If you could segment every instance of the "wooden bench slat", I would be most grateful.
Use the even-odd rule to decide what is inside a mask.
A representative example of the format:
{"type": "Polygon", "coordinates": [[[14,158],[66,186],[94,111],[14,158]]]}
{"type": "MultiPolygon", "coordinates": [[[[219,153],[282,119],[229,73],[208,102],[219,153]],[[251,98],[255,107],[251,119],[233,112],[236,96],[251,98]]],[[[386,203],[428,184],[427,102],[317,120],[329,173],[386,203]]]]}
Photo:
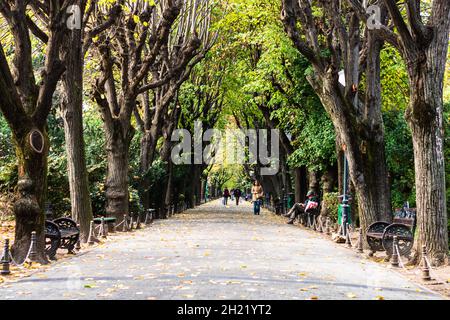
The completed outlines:
{"type": "Polygon", "coordinates": [[[80,232],[76,230],[66,230],[62,229],[64,230],[60,230],[61,236],[61,238],[72,237],[70,236],[76,235],[80,232]]]}
{"type": "Polygon", "coordinates": [[[395,223],[402,224],[409,226],[413,226],[414,224],[414,219],[404,218],[394,218],[393,222],[395,223]]]}
{"type": "MultiPolygon", "coordinates": [[[[104,218],[103,217],[103,221],[108,223],[112,222],[116,222],[117,219],[114,217],[107,217],[109,218],[104,218]]],[[[92,220],[96,223],[101,223],[102,219],[102,218],[95,218],[92,220]]]]}
{"type": "Polygon", "coordinates": [[[367,236],[374,238],[379,238],[381,239],[383,235],[383,233],[367,233],[367,236]]]}

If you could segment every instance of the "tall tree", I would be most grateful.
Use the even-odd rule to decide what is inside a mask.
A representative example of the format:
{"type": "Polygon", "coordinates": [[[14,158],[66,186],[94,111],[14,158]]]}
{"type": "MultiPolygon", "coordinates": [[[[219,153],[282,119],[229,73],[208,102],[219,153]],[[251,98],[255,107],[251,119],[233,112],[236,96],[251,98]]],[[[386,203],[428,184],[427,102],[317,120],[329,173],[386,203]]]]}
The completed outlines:
{"type": "Polygon", "coordinates": [[[27,254],[30,243],[31,232],[36,230],[37,238],[38,259],[42,262],[47,262],[44,252],[45,243],[44,238],[44,223],[45,219],[43,210],[46,196],[47,178],[47,163],[49,144],[46,127],[47,117],[52,107],[52,97],[65,68],[59,56],[59,49],[67,32],[66,21],[68,17],[67,10],[70,1],[53,0],[43,3],[36,1],[32,2],[41,9],[42,18],[46,25],[48,39],[45,54],[45,62],[38,80],[35,76],[36,69],[33,63],[32,48],[32,39],[28,28],[36,24],[28,17],[27,12],[30,0],[0,1],[0,12],[6,21],[13,36],[15,52],[10,66],[0,42],[0,109],[12,130],[18,163],[19,173],[18,190],[17,199],[14,204],[14,212],[16,217],[15,240],[12,250],[18,262],[23,260],[27,254]]]}
{"type": "MultiPolygon", "coordinates": [[[[65,62],[66,67],[66,71],[63,76],[63,89],[64,99],[61,105],[62,117],[64,121],[65,140],[67,157],[68,175],[70,189],[71,207],[72,218],[80,225],[80,236],[83,242],[87,241],[89,233],[89,225],[93,217],[89,189],[85,155],[83,128],[83,79],[84,61],[83,56],[82,37],[84,25],[79,28],[72,29],[66,38],[61,49],[62,58],[65,62]]],[[[79,22],[82,23],[86,5],[86,1],[75,1],[76,5],[80,8],[79,22]]]]}
{"type": "Polygon", "coordinates": [[[61,55],[66,67],[66,71],[63,75],[63,101],[61,105],[62,117],[64,121],[64,126],[71,205],[72,218],[80,225],[80,236],[82,241],[87,241],[89,233],[90,222],[93,217],[86,164],[85,147],[83,129],[83,90],[84,58],[92,42],[92,38],[96,37],[110,27],[118,16],[121,10],[120,4],[116,3],[112,5],[107,18],[100,19],[101,23],[89,22],[94,12],[98,10],[99,4],[91,1],[87,7],[87,0],[72,0],[73,4],[79,8],[78,17],[79,21],[73,21],[80,25],[70,30],[61,47],[61,55]]]}
{"type": "MultiPolygon", "coordinates": [[[[108,159],[108,168],[105,186],[107,203],[106,208],[107,214],[120,218],[129,212],[128,174],[129,170],[129,149],[135,130],[131,122],[131,118],[136,105],[136,101],[139,94],[145,92],[142,88],[144,80],[148,77],[149,73],[154,66],[161,51],[168,43],[171,29],[179,15],[182,5],[182,1],[178,0],[162,1],[157,4],[146,1],[136,1],[129,6],[127,10],[122,10],[109,32],[101,34],[94,44],[100,57],[101,65],[101,76],[95,81],[93,96],[98,105],[103,118],[106,137],[106,147],[108,159]]],[[[172,79],[173,74],[169,74],[164,80],[147,84],[146,90],[156,87],[172,79]]]]}
{"type": "Polygon", "coordinates": [[[151,72],[151,80],[159,86],[147,85],[142,86],[141,93],[152,89],[152,104],[148,100],[148,96],[144,96],[141,108],[135,115],[142,134],[141,142],[140,169],[142,175],[141,188],[141,196],[145,208],[149,208],[149,187],[151,183],[147,174],[155,157],[156,144],[162,133],[164,120],[169,108],[182,84],[187,80],[194,66],[203,60],[215,41],[216,35],[210,32],[212,1],[206,0],[191,0],[185,1],[181,9],[180,16],[176,26],[171,33],[171,40],[163,47],[151,72]],[[165,81],[169,76],[171,81],[165,81]]]}
{"type": "MultiPolygon", "coordinates": [[[[410,0],[405,2],[407,19],[402,15],[400,4],[393,0],[384,0],[397,31],[395,35],[391,30],[386,36],[399,50],[406,64],[410,85],[410,102],[406,112],[406,118],[411,129],[413,141],[415,169],[416,201],[418,214],[417,223],[419,231],[418,246],[425,245],[433,264],[442,265],[448,261],[448,245],[445,170],[443,144],[443,84],[448,47],[450,24],[450,2],[446,0],[433,0],[426,19],[425,12],[421,7],[422,2],[418,0],[410,0]]],[[[421,250],[417,250],[416,258],[420,258],[421,250]]]]}
{"type": "Polygon", "coordinates": [[[305,0],[283,0],[282,18],[287,32],[296,47],[312,64],[314,71],[307,77],[330,117],[340,141],[344,143],[349,163],[350,175],[356,189],[361,216],[361,224],[364,230],[370,224],[378,220],[391,220],[390,191],[387,178],[387,170],[385,158],[383,121],[381,115],[381,103],[379,85],[379,54],[381,46],[380,40],[373,31],[365,29],[367,35],[362,43],[360,32],[360,21],[357,14],[341,1],[322,0],[312,2],[305,0]],[[360,77],[365,72],[365,95],[358,92],[360,77]],[[343,65],[345,76],[345,88],[339,82],[339,72],[343,65]]]}

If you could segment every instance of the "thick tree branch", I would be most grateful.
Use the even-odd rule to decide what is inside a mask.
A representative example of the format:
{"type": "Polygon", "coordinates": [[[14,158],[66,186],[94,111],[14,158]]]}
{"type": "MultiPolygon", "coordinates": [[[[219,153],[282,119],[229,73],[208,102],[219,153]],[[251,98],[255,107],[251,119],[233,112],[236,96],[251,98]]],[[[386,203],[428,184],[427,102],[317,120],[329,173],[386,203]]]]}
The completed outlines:
{"type": "Polygon", "coordinates": [[[432,28],[425,26],[422,21],[420,14],[420,0],[406,0],[407,8],[407,14],[408,18],[413,34],[419,43],[425,46],[432,40],[432,34],[433,36],[432,28]]]}
{"type": "Polygon", "coordinates": [[[399,33],[400,38],[403,49],[405,53],[409,51],[414,51],[415,47],[415,43],[410,32],[406,23],[404,20],[395,0],[383,0],[389,12],[393,22],[399,33]]]}
{"type": "Polygon", "coordinates": [[[30,120],[22,106],[19,96],[16,90],[12,76],[1,43],[0,45],[0,109],[11,128],[15,136],[20,139],[26,134],[26,128],[30,126],[30,120]]]}
{"type": "Polygon", "coordinates": [[[302,40],[298,29],[296,25],[295,10],[295,6],[297,6],[296,0],[283,0],[282,20],[284,24],[287,33],[289,37],[293,42],[295,46],[308,60],[313,62],[319,65],[320,63],[319,56],[317,56],[312,48],[307,45],[307,43],[302,40]]]}
{"type": "Polygon", "coordinates": [[[47,34],[38,27],[31,18],[27,15],[26,20],[27,18],[27,24],[31,32],[44,43],[48,43],[49,38],[48,38],[47,34]]]}

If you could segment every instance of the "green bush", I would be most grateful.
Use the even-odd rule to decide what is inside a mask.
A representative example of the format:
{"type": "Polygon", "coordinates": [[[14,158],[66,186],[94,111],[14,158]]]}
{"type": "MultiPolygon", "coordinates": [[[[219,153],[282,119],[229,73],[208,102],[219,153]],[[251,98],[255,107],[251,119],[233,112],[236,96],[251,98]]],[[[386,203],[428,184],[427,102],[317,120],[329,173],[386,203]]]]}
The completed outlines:
{"type": "Polygon", "coordinates": [[[337,193],[326,193],[323,195],[323,199],[322,206],[326,206],[327,212],[328,217],[334,222],[337,222],[338,216],[338,212],[339,200],[338,198],[339,194],[337,193]]]}

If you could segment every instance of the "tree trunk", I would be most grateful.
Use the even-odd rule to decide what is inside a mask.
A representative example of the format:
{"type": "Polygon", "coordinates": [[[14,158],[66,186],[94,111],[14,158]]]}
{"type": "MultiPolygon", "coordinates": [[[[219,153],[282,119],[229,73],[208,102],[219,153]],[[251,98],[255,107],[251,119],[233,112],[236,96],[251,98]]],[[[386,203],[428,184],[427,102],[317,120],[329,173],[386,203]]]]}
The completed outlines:
{"type": "Polygon", "coordinates": [[[335,187],[337,175],[337,168],[338,167],[335,166],[327,168],[322,176],[321,180],[322,184],[322,203],[320,215],[326,217],[329,213],[330,210],[328,204],[325,200],[325,195],[329,193],[333,192],[334,187],[335,187]]]}
{"type": "Polygon", "coordinates": [[[191,178],[186,181],[188,185],[187,186],[187,198],[190,205],[190,208],[194,208],[197,204],[198,194],[199,189],[198,185],[199,175],[200,177],[199,169],[198,165],[192,164],[190,169],[191,173],[191,178]]]}
{"type": "Polygon", "coordinates": [[[12,249],[12,253],[16,261],[20,263],[25,259],[29,251],[31,240],[31,233],[36,230],[37,238],[37,243],[38,261],[41,263],[47,263],[48,261],[45,255],[45,232],[44,228],[45,218],[43,207],[46,199],[47,185],[47,164],[49,145],[48,137],[45,129],[40,130],[44,138],[42,142],[43,148],[42,153],[35,152],[30,145],[30,134],[26,135],[21,141],[16,141],[16,154],[18,161],[18,186],[17,199],[13,206],[16,221],[15,228],[15,240],[12,249]]]}
{"type": "Polygon", "coordinates": [[[83,65],[81,38],[81,30],[72,30],[71,37],[67,37],[64,48],[66,71],[63,77],[65,100],[62,104],[62,116],[64,120],[64,125],[68,170],[68,177],[70,189],[71,207],[72,218],[80,225],[80,235],[81,241],[86,242],[89,235],[90,222],[93,218],[92,208],[89,190],[88,174],[86,169],[85,150],[83,131],[83,65]]]}
{"type": "Polygon", "coordinates": [[[393,22],[397,26],[398,35],[397,40],[407,68],[410,87],[410,103],[406,113],[406,118],[412,132],[413,147],[414,151],[418,238],[415,244],[416,248],[416,262],[420,261],[422,250],[421,245],[425,246],[431,263],[438,266],[448,262],[448,248],[447,217],[445,181],[445,168],[443,146],[443,92],[444,76],[447,59],[450,23],[450,2],[446,0],[433,0],[431,6],[431,13],[425,25],[422,20],[419,2],[411,1],[407,2],[408,23],[402,16],[396,2],[384,0],[393,22]]]}
{"type": "Polygon", "coordinates": [[[431,65],[437,50],[444,50],[433,46],[427,52],[428,59],[421,63],[417,61],[410,69],[411,97],[409,109],[407,111],[407,119],[412,132],[415,166],[415,179],[417,212],[418,240],[416,244],[416,257],[419,262],[422,244],[426,246],[431,263],[435,265],[442,265],[448,261],[448,248],[447,217],[445,179],[445,168],[443,148],[443,114],[442,91],[442,76],[445,65],[435,66],[431,65]]]}
{"type": "MultiPolygon", "coordinates": [[[[343,106],[347,101],[337,94],[336,84],[334,79],[326,78],[319,92],[321,101],[328,111],[333,122],[336,132],[340,137],[340,141],[345,144],[346,154],[349,167],[349,174],[354,184],[360,207],[362,214],[360,218],[362,228],[365,231],[370,224],[379,220],[383,220],[388,222],[392,220],[390,208],[390,201],[387,182],[387,175],[384,154],[384,134],[382,130],[372,130],[361,122],[357,126],[353,125],[351,120],[352,115],[344,112],[344,110],[353,110],[353,106],[343,106]]],[[[374,127],[378,129],[382,128],[382,123],[374,127]]]]}
{"type": "MultiPolygon", "coordinates": [[[[150,129],[144,132],[141,139],[140,146],[140,171],[143,176],[140,183],[141,195],[141,199],[143,203],[144,208],[147,209],[150,207],[150,190],[151,182],[147,174],[152,165],[155,155],[157,143],[159,137],[161,132],[161,128],[160,119],[154,119],[154,123],[151,124],[150,129]]],[[[155,115],[155,117],[159,115],[155,115]]]]}
{"type": "Polygon", "coordinates": [[[320,5],[329,18],[331,24],[336,32],[328,35],[322,32],[321,28],[312,19],[306,22],[299,18],[301,10],[306,10],[306,16],[311,15],[310,3],[306,1],[283,0],[283,22],[289,36],[293,41],[296,47],[313,65],[315,72],[307,77],[330,117],[333,123],[336,134],[341,143],[345,144],[350,176],[355,186],[361,210],[361,225],[364,231],[372,223],[378,220],[391,220],[390,203],[384,154],[384,136],[382,119],[381,115],[379,55],[381,42],[375,37],[375,31],[367,30],[368,39],[366,78],[367,98],[363,106],[357,99],[361,61],[360,56],[360,23],[355,13],[347,14],[348,24],[344,25],[338,15],[342,12],[339,4],[333,1],[320,5]],[[328,49],[332,52],[330,60],[320,58],[319,39],[322,36],[328,37],[328,49]],[[340,85],[338,72],[343,66],[345,73],[345,89],[340,85]],[[302,31],[300,35],[298,22],[301,22],[302,31]]]}
{"type": "Polygon", "coordinates": [[[165,193],[165,206],[169,206],[172,202],[173,199],[172,194],[172,190],[173,168],[173,164],[170,159],[168,162],[168,178],[165,193]]]}
{"type": "Polygon", "coordinates": [[[320,182],[319,173],[316,171],[308,171],[308,186],[309,190],[307,191],[313,191],[317,194],[319,194],[320,182]]]}
{"type": "Polygon", "coordinates": [[[307,170],[305,166],[301,166],[303,167],[296,168],[294,169],[295,183],[295,202],[298,203],[303,203],[305,200],[305,196],[307,192],[307,170]]]}
{"type": "Polygon", "coordinates": [[[336,146],[337,166],[337,178],[338,192],[341,196],[344,192],[344,183],[343,179],[344,173],[344,161],[343,156],[344,158],[344,153],[342,149],[342,144],[340,141],[338,136],[336,134],[336,146]]]}
{"type": "Polygon", "coordinates": [[[150,179],[148,175],[148,171],[151,167],[150,158],[149,154],[150,150],[148,147],[149,143],[150,135],[148,132],[144,132],[141,139],[140,146],[140,171],[142,176],[139,184],[140,192],[140,198],[145,210],[149,209],[151,205],[150,200],[150,189],[151,183],[150,179]]]}
{"type": "Polygon", "coordinates": [[[132,134],[130,135],[124,134],[119,120],[114,120],[113,132],[106,132],[107,134],[106,144],[108,165],[105,185],[106,199],[106,212],[108,216],[116,217],[120,222],[123,218],[123,215],[129,213],[129,193],[128,189],[129,181],[129,150],[132,134]]]}

